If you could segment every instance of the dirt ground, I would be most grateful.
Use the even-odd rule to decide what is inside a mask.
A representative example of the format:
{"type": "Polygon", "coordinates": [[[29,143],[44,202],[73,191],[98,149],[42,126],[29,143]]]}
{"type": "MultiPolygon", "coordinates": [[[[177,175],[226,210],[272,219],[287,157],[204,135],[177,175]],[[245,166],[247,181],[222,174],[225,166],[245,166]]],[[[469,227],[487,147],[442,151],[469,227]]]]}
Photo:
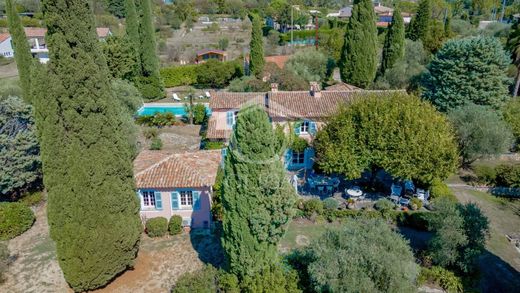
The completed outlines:
{"type": "MultiPolygon", "coordinates": [[[[162,150],[168,151],[173,153],[177,153],[189,151],[195,151],[199,149],[201,140],[199,133],[200,133],[200,125],[183,125],[179,126],[164,127],[159,129],[159,136],[163,142],[163,146],[162,150]]],[[[145,127],[141,127],[140,132],[138,136],[138,144],[141,149],[149,149],[151,141],[145,139],[142,132],[145,127]]]]}
{"type": "MultiPolygon", "coordinates": [[[[140,251],[133,270],[128,270],[104,288],[93,291],[97,293],[138,292],[169,292],[179,276],[187,272],[199,269],[205,263],[211,263],[218,266],[222,263],[222,256],[221,249],[215,236],[201,231],[195,231],[177,236],[170,236],[159,239],[151,239],[144,235],[141,240],[140,251]]],[[[35,209],[36,221],[32,228],[23,234],[11,240],[8,244],[12,260],[6,275],[7,279],[6,283],[0,285],[0,292],[19,293],[35,292],[39,293],[72,292],[66,282],[56,259],[55,247],[54,242],[50,239],[44,204],[35,209]]]]}
{"type": "MultiPolygon", "coordinates": [[[[9,78],[10,78],[18,76],[18,70],[17,72],[16,62],[12,62],[6,65],[1,65],[0,68],[0,79],[9,78]]],[[[1,83],[1,79],[0,81],[1,83]]]]}

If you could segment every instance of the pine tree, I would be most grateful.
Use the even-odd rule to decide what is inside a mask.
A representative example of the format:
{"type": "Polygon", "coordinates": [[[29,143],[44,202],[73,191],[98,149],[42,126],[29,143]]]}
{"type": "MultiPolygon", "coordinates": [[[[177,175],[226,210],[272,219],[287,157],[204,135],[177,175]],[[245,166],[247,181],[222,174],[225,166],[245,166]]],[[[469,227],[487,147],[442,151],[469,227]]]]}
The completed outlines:
{"type": "Polygon", "coordinates": [[[408,38],[414,41],[421,40],[424,44],[427,40],[430,28],[430,23],[432,12],[432,8],[430,0],[421,0],[419,3],[418,9],[416,14],[413,18],[409,26],[408,34],[408,38]]]}
{"type": "Polygon", "coordinates": [[[250,18],[252,22],[252,27],[250,47],[250,71],[252,75],[258,76],[262,71],[265,63],[264,58],[263,44],[262,27],[262,22],[260,16],[251,13],[250,18]]]}
{"type": "Polygon", "coordinates": [[[142,228],[139,217],[139,202],[135,195],[131,158],[132,152],[124,129],[125,124],[121,113],[125,113],[111,88],[107,66],[96,35],[94,19],[88,0],[45,0],[42,7],[48,32],[46,39],[49,49],[50,61],[45,68],[39,64],[33,79],[34,85],[32,90],[43,165],[44,182],[48,195],[47,211],[51,237],[56,242],[57,258],[66,280],[75,291],[85,291],[103,286],[124,270],[132,266],[137,253],[142,228]]]}
{"type": "Polygon", "coordinates": [[[26,102],[30,103],[30,79],[31,65],[33,61],[28,42],[21,22],[12,0],[6,0],[6,9],[9,31],[11,35],[15,54],[15,58],[19,74],[21,86],[23,91],[23,97],[26,102]]]}
{"type": "Polygon", "coordinates": [[[140,12],[139,30],[140,42],[140,50],[141,72],[142,76],[137,79],[138,87],[144,98],[149,100],[164,97],[164,91],[162,82],[160,78],[159,69],[159,61],[156,52],[156,46],[155,33],[152,16],[151,0],[140,0],[138,7],[140,12]]]}
{"type": "Polygon", "coordinates": [[[125,21],[126,27],[126,39],[132,49],[133,53],[134,53],[135,65],[133,66],[134,70],[134,77],[140,76],[141,74],[140,44],[139,25],[139,21],[134,0],[125,0],[126,17],[125,21]]]}
{"type": "Polygon", "coordinates": [[[405,50],[405,33],[404,22],[402,16],[398,7],[396,6],[393,16],[391,25],[389,27],[385,40],[382,55],[382,60],[380,72],[382,76],[388,68],[389,70],[398,60],[404,56],[405,50]]]}
{"type": "Polygon", "coordinates": [[[252,277],[276,262],[277,244],[283,235],[290,220],[295,200],[295,192],[287,180],[281,158],[281,146],[280,139],[275,133],[266,113],[258,107],[251,107],[240,110],[231,143],[226,156],[222,199],[223,207],[223,231],[222,242],[227,258],[230,271],[241,278],[252,277]]]}
{"type": "Polygon", "coordinates": [[[377,30],[375,21],[376,17],[373,8],[373,3],[369,0],[355,0],[350,20],[347,29],[345,43],[342,57],[340,61],[340,71],[342,80],[353,85],[364,88],[370,85],[373,81],[375,77],[377,69],[377,30]]]}

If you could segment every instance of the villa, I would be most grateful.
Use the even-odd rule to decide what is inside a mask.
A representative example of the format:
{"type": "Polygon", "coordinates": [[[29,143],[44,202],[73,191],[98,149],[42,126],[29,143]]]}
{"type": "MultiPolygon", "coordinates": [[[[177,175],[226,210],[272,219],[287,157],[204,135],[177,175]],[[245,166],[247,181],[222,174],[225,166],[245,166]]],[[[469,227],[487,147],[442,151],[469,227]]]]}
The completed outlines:
{"type": "Polygon", "coordinates": [[[140,215],[143,222],[150,218],[159,217],[169,218],[174,215],[180,215],[183,220],[183,226],[195,228],[210,228],[211,218],[212,187],[215,183],[217,172],[222,160],[220,149],[210,151],[202,151],[173,154],[161,151],[142,151],[134,161],[134,175],[136,183],[137,193],[140,203],[140,215]]]}

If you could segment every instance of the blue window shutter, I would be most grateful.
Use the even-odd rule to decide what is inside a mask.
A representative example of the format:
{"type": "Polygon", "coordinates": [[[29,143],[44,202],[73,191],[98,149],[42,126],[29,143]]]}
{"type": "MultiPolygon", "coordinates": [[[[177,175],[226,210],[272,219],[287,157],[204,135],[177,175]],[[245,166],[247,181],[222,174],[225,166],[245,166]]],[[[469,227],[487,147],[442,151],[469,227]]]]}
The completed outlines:
{"type": "Polygon", "coordinates": [[[299,135],[300,134],[300,130],[301,122],[298,122],[294,123],[294,131],[296,135],[299,135]]]}
{"type": "Polygon", "coordinates": [[[179,208],[179,193],[177,192],[172,192],[171,195],[171,201],[172,209],[174,210],[178,210],[179,208]]]}
{"type": "Polygon", "coordinates": [[[198,191],[193,191],[193,209],[195,210],[199,210],[200,208],[200,192],[198,191]]]}
{"type": "Polygon", "coordinates": [[[288,168],[290,166],[292,159],[292,150],[288,149],[287,149],[285,153],[285,161],[284,163],[286,168],[288,168]]]}
{"type": "Polygon", "coordinates": [[[161,210],[163,209],[162,205],[162,201],[161,194],[160,192],[156,192],[154,193],[155,197],[155,207],[157,210],[161,210]]]}
{"type": "Polygon", "coordinates": [[[309,147],[305,149],[304,153],[305,161],[305,165],[306,169],[312,169],[314,163],[315,155],[315,151],[313,148],[309,147]]]}
{"type": "Polygon", "coordinates": [[[233,126],[233,121],[234,115],[233,111],[229,111],[226,113],[226,117],[227,125],[229,126],[233,126]]]}
{"type": "Polygon", "coordinates": [[[314,122],[309,122],[309,133],[312,135],[316,135],[317,129],[316,123],[314,122]]]}

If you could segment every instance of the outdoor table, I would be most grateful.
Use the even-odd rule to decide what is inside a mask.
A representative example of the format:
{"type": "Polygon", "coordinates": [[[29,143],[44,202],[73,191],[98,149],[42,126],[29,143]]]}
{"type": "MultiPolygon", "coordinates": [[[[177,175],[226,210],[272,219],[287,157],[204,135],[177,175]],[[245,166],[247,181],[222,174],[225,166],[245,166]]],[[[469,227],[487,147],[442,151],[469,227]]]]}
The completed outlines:
{"type": "Polygon", "coordinates": [[[349,196],[354,198],[362,196],[363,194],[362,190],[358,187],[356,186],[346,190],[346,192],[349,196]]]}

